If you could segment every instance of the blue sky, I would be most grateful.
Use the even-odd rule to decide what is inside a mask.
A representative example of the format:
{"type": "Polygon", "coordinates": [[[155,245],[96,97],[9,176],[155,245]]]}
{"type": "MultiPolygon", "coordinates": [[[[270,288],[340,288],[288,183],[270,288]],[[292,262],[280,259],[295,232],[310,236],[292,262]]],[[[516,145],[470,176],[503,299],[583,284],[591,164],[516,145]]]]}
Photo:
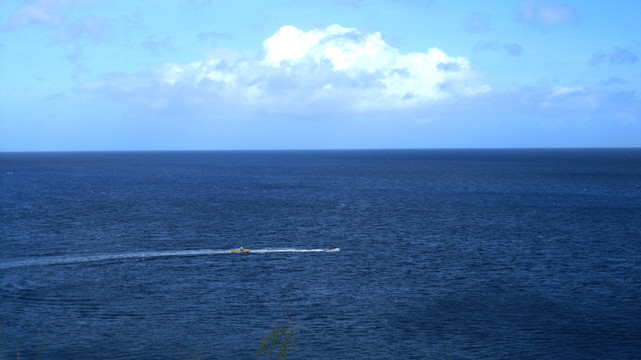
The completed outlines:
{"type": "Polygon", "coordinates": [[[327,0],[227,1],[201,0],[126,1],[116,0],[8,0],[0,2],[0,151],[254,149],[556,147],[641,147],[641,1],[561,1],[327,0]]]}

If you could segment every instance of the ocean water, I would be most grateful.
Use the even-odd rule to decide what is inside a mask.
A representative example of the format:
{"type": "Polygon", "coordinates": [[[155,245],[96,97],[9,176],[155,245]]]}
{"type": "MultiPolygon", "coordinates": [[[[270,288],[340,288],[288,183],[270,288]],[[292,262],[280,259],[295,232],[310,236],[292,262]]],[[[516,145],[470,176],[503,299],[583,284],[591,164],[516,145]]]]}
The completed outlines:
{"type": "Polygon", "coordinates": [[[568,149],[564,150],[453,150],[53,153],[0,153],[0,319],[7,357],[35,358],[42,346],[42,359],[99,358],[138,359],[254,359],[262,336],[287,319],[299,330],[292,359],[641,359],[641,149],[568,149]],[[231,254],[230,250],[242,246],[252,250],[249,254],[231,254]],[[341,251],[327,251],[333,245],[341,251]]]}

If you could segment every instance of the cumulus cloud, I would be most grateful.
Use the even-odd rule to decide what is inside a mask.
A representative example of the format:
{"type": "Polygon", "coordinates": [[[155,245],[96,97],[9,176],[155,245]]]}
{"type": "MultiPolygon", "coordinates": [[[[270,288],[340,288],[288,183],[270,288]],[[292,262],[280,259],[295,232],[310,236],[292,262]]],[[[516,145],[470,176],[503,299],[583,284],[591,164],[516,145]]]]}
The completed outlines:
{"type": "Polygon", "coordinates": [[[355,29],[334,25],[325,28],[304,31],[292,26],[284,26],[263,42],[263,56],[258,60],[247,58],[219,57],[187,64],[164,64],[140,76],[149,80],[106,80],[92,83],[90,87],[94,92],[107,88],[110,94],[125,93],[146,93],[142,98],[163,98],[162,103],[177,101],[193,104],[235,104],[239,106],[278,112],[333,111],[356,112],[415,108],[439,100],[462,96],[475,96],[490,91],[490,87],[482,82],[467,58],[449,56],[438,48],[431,48],[424,52],[403,53],[387,44],[379,33],[362,33],[355,29]]]}
{"type": "Polygon", "coordinates": [[[573,22],[577,20],[578,16],[576,9],[569,5],[557,2],[551,3],[544,3],[533,0],[529,0],[522,3],[519,9],[519,18],[523,21],[530,24],[544,28],[551,28],[560,25],[573,22]]]}

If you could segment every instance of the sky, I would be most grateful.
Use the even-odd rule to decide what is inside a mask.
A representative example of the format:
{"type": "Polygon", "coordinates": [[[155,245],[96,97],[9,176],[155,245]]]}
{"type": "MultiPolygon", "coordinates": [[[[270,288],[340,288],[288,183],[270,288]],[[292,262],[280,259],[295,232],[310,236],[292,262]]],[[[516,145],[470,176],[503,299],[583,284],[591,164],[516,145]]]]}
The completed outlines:
{"type": "Polygon", "coordinates": [[[641,1],[445,0],[278,0],[263,1],[165,0],[0,0],[0,151],[223,150],[442,148],[641,147],[641,1]]]}

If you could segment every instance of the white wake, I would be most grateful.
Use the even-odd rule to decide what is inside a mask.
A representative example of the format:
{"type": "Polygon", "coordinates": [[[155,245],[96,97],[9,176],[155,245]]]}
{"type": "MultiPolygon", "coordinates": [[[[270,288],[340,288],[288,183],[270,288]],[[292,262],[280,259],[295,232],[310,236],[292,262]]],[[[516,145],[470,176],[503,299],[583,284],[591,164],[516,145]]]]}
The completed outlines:
{"type": "MultiPolygon", "coordinates": [[[[152,251],[107,254],[85,255],[55,256],[36,257],[19,259],[12,260],[0,263],[0,269],[29,266],[42,266],[105,261],[131,259],[148,259],[168,257],[202,256],[221,255],[225,254],[234,255],[231,251],[236,249],[201,249],[197,250],[152,251]]],[[[289,248],[266,248],[262,249],[250,249],[249,253],[244,255],[272,253],[308,253],[337,252],[341,250],[337,248],[329,249],[311,249],[289,248]]]]}

